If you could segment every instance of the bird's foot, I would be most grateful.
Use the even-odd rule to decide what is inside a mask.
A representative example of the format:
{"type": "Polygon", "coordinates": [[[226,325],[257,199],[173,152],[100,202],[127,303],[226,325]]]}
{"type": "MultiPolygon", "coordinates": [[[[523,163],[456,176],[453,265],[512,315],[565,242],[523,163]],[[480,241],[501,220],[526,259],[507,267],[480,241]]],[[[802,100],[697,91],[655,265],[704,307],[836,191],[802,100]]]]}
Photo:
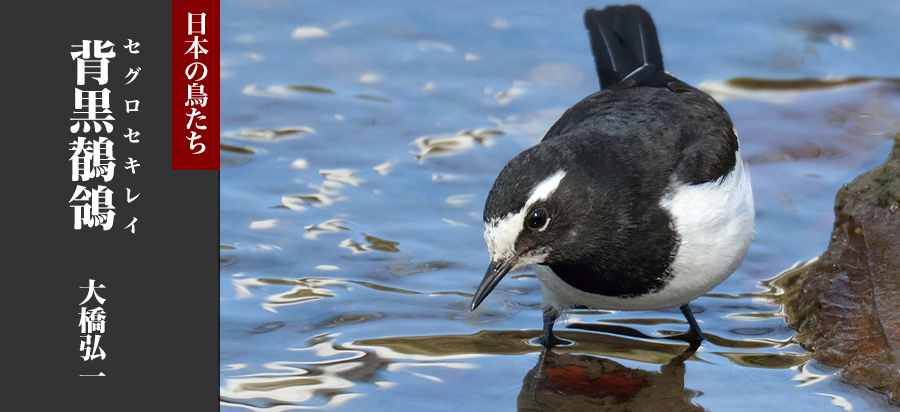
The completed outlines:
{"type": "Polygon", "coordinates": [[[547,349],[551,349],[556,346],[565,346],[571,344],[569,341],[557,338],[554,334],[550,333],[544,333],[539,337],[539,342],[543,348],[547,349]]]}
{"type": "Polygon", "coordinates": [[[690,325],[688,332],[678,335],[677,339],[685,341],[692,344],[696,343],[698,346],[700,342],[704,340],[704,336],[688,304],[683,304],[679,308],[690,325]]]}
{"type": "Polygon", "coordinates": [[[686,342],[693,346],[694,345],[699,346],[705,338],[702,333],[694,330],[689,330],[689,331],[672,335],[666,336],[665,335],[664,339],[673,340],[677,340],[686,342]]]}

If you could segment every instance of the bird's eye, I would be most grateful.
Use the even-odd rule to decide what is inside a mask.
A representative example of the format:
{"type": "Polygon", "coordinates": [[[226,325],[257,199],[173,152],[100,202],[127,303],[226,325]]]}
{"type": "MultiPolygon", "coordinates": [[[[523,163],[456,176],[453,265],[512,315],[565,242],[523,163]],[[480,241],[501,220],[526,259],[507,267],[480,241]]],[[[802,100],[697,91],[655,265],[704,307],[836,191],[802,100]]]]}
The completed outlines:
{"type": "Polygon", "coordinates": [[[548,218],[547,213],[545,209],[535,209],[529,216],[527,220],[527,224],[530,229],[536,230],[540,230],[546,227],[548,222],[548,218]]]}

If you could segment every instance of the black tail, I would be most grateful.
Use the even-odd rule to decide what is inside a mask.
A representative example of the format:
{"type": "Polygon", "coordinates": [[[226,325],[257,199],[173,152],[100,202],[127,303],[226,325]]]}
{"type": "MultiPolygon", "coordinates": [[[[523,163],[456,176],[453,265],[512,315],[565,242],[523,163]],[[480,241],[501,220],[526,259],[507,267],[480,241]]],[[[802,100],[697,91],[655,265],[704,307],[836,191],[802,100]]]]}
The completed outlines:
{"type": "Polygon", "coordinates": [[[589,32],[591,46],[602,90],[627,78],[635,80],[638,85],[664,87],[657,79],[656,74],[664,72],[662,55],[655,26],[649,13],[639,6],[629,5],[627,6],[609,6],[601,10],[587,9],[584,16],[585,25],[589,32]]]}

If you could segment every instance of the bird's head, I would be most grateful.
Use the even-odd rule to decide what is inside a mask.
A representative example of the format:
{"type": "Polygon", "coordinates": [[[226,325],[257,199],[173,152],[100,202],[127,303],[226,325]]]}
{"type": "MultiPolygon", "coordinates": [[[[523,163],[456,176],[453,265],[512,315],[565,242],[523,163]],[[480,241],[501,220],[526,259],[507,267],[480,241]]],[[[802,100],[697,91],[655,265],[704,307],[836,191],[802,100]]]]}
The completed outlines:
{"type": "Polygon", "coordinates": [[[502,170],[489,194],[485,205],[483,226],[484,236],[490,256],[490,263],[485,275],[473,298],[471,309],[475,309],[509,271],[520,269],[528,265],[559,262],[567,258],[565,251],[571,251],[579,242],[580,223],[589,220],[591,205],[585,200],[586,190],[579,182],[582,174],[570,168],[557,156],[553,156],[536,146],[518,155],[502,170]]]}

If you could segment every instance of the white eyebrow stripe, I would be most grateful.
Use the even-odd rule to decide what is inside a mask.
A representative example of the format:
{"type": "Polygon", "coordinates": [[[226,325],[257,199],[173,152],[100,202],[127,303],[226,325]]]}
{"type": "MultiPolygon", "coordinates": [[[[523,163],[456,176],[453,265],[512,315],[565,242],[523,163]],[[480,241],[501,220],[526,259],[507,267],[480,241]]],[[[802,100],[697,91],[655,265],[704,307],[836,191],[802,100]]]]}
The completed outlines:
{"type": "Polygon", "coordinates": [[[494,218],[484,224],[484,236],[492,261],[510,258],[515,254],[515,242],[523,228],[525,216],[534,203],[549,198],[557,189],[566,172],[561,169],[539,183],[531,192],[524,206],[517,212],[512,212],[501,218],[494,218]]]}
{"type": "Polygon", "coordinates": [[[528,199],[525,204],[522,210],[527,210],[530,206],[538,201],[547,199],[556,191],[561,181],[566,176],[566,170],[560,169],[552,175],[546,178],[533,189],[530,194],[528,199]]]}

